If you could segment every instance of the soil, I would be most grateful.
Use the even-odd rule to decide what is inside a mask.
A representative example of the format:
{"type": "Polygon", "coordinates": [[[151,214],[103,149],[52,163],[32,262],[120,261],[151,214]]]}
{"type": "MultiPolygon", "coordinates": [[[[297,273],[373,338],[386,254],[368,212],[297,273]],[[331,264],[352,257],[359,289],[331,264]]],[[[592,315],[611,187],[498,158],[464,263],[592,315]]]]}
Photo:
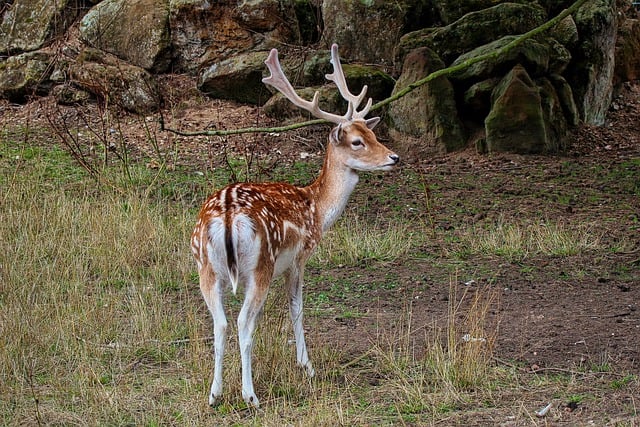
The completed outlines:
{"type": "MultiPolygon", "coordinates": [[[[380,219],[401,215],[424,222],[429,234],[419,251],[392,263],[370,263],[326,269],[316,266],[308,267],[306,293],[312,296],[333,290],[333,299],[316,313],[308,308],[307,322],[311,352],[315,343],[332,342],[350,356],[366,353],[382,331],[399,330],[409,317],[418,349],[425,330],[446,324],[451,299],[462,300],[460,319],[475,290],[492,299],[487,318],[495,362],[531,373],[564,372],[582,376],[581,381],[603,382],[603,375],[621,376],[640,372],[640,138],[637,127],[640,116],[640,83],[625,83],[612,105],[604,126],[580,126],[567,154],[550,156],[482,155],[470,150],[425,159],[407,159],[402,147],[392,147],[405,156],[402,167],[390,173],[363,176],[348,209],[380,219]],[[600,241],[598,248],[567,256],[534,253],[514,261],[499,255],[478,255],[461,248],[460,233],[471,228],[490,229],[509,222],[583,226],[600,241]],[[343,281],[349,284],[339,296],[334,291],[343,281]]],[[[187,137],[151,129],[160,150],[174,153],[172,167],[195,170],[225,166],[222,155],[230,150],[254,156],[264,165],[289,165],[302,159],[320,165],[328,128],[320,126],[276,135],[249,134],[236,137],[187,137]]],[[[259,108],[204,98],[195,91],[189,77],[166,76],[166,107],[163,112],[166,127],[187,131],[282,124],[263,116],[259,108]]],[[[51,99],[42,98],[23,106],[0,104],[0,122],[38,120],[47,125],[46,117],[100,117],[95,106],[81,109],[54,106],[51,99]]],[[[583,404],[579,412],[568,402],[560,402],[572,415],[561,415],[559,423],[582,425],[593,419],[613,419],[640,394],[635,389],[583,404]]],[[[124,136],[139,157],[154,158],[154,150],[141,125],[145,119],[123,115],[118,118],[124,136]]],[[[475,425],[496,423],[480,416],[466,421],[475,425]]],[[[260,179],[270,177],[268,166],[258,174],[260,179]]],[[[383,128],[379,139],[386,141],[383,128]]]]}

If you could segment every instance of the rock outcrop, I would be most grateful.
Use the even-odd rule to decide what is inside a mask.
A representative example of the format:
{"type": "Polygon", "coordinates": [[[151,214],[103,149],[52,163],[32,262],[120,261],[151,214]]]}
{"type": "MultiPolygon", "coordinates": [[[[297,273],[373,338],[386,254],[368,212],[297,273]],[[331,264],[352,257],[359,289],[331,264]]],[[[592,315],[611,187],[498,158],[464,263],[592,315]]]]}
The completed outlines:
{"type": "Polygon", "coordinates": [[[80,23],[80,38],[88,45],[112,54],[126,61],[135,66],[158,73],[166,72],[171,62],[171,48],[169,26],[169,0],[103,0],[90,10],[82,19],[80,23]]]}
{"type": "Polygon", "coordinates": [[[53,1],[47,0],[16,0],[12,2],[0,3],[0,10],[4,10],[0,24],[0,53],[17,54],[34,51],[44,47],[53,39],[63,34],[71,25],[83,9],[79,7],[76,1],[68,0],[53,1]]]}
{"type": "MultiPolygon", "coordinates": [[[[454,87],[447,77],[439,77],[416,89],[411,96],[406,96],[391,104],[388,112],[391,137],[395,140],[402,140],[403,144],[418,149],[418,153],[426,151],[453,151],[464,147],[466,141],[462,125],[458,117],[455,101],[454,87]]],[[[437,54],[427,47],[412,50],[406,57],[401,75],[395,86],[394,94],[404,89],[410,84],[437,70],[444,68],[444,64],[437,54]]]]}
{"type": "MultiPolygon", "coordinates": [[[[270,48],[280,48],[282,62],[293,84],[310,96],[318,89],[327,109],[343,109],[336,91],[323,78],[330,69],[327,47],[337,41],[349,83],[356,91],[365,84],[376,101],[398,92],[436,70],[460,64],[501,48],[571,5],[574,1],[428,0],[409,1],[353,0],[225,0],[213,2],[197,0],[101,0],[84,2],[31,0],[2,2],[0,28],[0,96],[22,103],[34,96],[53,94],[60,103],[81,103],[93,99],[146,115],[163,105],[155,76],[165,73],[188,73],[197,78],[197,88],[208,96],[262,105],[268,114],[284,117],[299,114],[260,83],[265,71],[263,62],[270,48]]],[[[637,12],[630,4],[608,0],[592,0],[543,35],[528,40],[507,52],[487,58],[446,77],[437,78],[389,105],[386,118],[390,136],[400,145],[423,155],[460,149],[474,143],[482,150],[527,153],[547,153],[565,150],[571,130],[580,122],[602,125],[616,86],[640,76],[640,26],[637,12]]]]}
{"type": "Polygon", "coordinates": [[[128,111],[143,115],[157,110],[161,103],[161,98],[155,78],[147,71],[141,67],[133,65],[100,50],[88,47],[84,49],[78,57],[70,63],[68,71],[71,82],[78,87],[93,94],[108,105],[114,105],[128,111]]]}

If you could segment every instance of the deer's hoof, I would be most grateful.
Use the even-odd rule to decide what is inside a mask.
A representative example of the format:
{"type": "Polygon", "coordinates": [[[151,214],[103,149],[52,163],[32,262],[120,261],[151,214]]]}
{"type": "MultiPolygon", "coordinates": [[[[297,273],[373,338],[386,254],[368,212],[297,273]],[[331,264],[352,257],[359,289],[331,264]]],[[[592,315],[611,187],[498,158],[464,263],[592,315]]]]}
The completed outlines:
{"type": "Polygon", "coordinates": [[[260,405],[257,396],[254,394],[246,394],[246,396],[243,392],[243,398],[245,402],[249,407],[254,407],[252,408],[258,409],[260,405]]]}
{"type": "Polygon", "coordinates": [[[313,378],[315,375],[315,371],[311,363],[309,362],[305,367],[307,375],[311,378],[313,378]]]}
{"type": "Polygon", "coordinates": [[[213,408],[219,405],[221,401],[221,396],[215,396],[214,394],[210,394],[208,400],[209,406],[213,408]]]}

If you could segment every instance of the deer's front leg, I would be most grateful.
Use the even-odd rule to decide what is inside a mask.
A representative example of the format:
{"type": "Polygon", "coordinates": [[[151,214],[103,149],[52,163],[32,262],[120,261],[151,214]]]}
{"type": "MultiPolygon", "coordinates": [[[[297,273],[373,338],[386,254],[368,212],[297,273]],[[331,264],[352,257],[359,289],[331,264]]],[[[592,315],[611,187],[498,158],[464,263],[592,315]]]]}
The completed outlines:
{"type": "Polygon", "coordinates": [[[259,407],[259,401],[255,393],[252,378],[252,359],[253,335],[255,331],[258,318],[262,310],[267,294],[270,279],[270,275],[266,283],[256,282],[255,277],[251,277],[247,280],[243,305],[238,316],[238,333],[242,367],[242,392],[243,398],[247,404],[257,408],[259,407]]]}
{"type": "Polygon", "coordinates": [[[297,363],[306,369],[308,376],[313,377],[315,373],[309,358],[304,335],[303,316],[303,274],[304,270],[303,266],[300,267],[294,266],[289,270],[287,277],[287,283],[289,290],[289,298],[290,312],[293,328],[296,346],[297,363]]]}

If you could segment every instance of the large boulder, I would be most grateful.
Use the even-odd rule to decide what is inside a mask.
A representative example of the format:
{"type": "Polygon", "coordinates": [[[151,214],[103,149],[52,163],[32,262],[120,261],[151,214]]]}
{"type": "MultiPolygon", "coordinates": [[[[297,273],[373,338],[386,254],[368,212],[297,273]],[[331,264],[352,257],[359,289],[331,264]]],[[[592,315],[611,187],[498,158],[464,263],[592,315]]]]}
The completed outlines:
{"type": "Polygon", "coordinates": [[[267,52],[245,52],[213,64],[201,71],[197,84],[198,89],[211,97],[215,98],[235,100],[239,102],[262,105],[269,99],[270,93],[262,82],[263,71],[265,67],[264,61],[267,57],[267,52]]]}
{"type": "MultiPolygon", "coordinates": [[[[262,83],[262,78],[269,74],[264,62],[267,56],[267,52],[245,52],[204,68],[200,73],[197,85],[199,90],[212,97],[233,100],[240,102],[261,105],[267,101],[273,91],[262,83]]],[[[310,54],[306,57],[294,51],[290,54],[283,53],[280,58],[283,70],[294,87],[309,87],[320,86],[326,83],[325,75],[331,72],[330,56],[329,52],[323,50],[310,54]]],[[[391,77],[376,67],[358,64],[343,64],[343,69],[346,81],[352,92],[358,93],[364,85],[368,85],[368,96],[376,100],[382,100],[390,94],[394,83],[391,77]]],[[[337,105],[331,96],[326,96],[330,106],[337,105]]],[[[277,106],[277,110],[283,110],[282,106],[277,106]]]]}
{"type": "Polygon", "coordinates": [[[523,66],[518,65],[509,72],[495,88],[492,95],[493,101],[491,111],[485,120],[486,134],[486,144],[489,152],[499,152],[506,151],[524,154],[541,153],[549,151],[545,120],[541,104],[541,98],[539,89],[533,82],[523,66]]]}
{"type": "Polygon", "coordinates": [[[491,42],[508,35],[524,33],[542,24],[546,19],[545,11],[536,5],[509,3],[503,3],[486,9],[470,13],[443,27],[422,29],[404,35],[400,41],[397,51],[396,59],[401,65],[405,54],[417,47],[427,46],[434,50],[447,65],[452,63],[460,55],[477,47],[491,42]]]}
{"type": "MultiPolygon", "coordinates": [[[[393,140],[397,141],[397,145],[406,147],[422,153],[431,152],[444,152],[453,151],[464,147],[465,143],[464,131],[457,115],[453,86],[445,76],[432,80],[391,104],[388,111],[389,132],[393,140]]],[[[401,75],[394,88],[394,94],[438,69],[444,68],[444,64],[434,52],[427,47],[414,50],[406,56],[401,75]]]]}
{"type": "Polygon", "coordinates": [[[15,0],[11,2],[6,2],[6,5],[0,4],[0,11],[6,7],[0,26],[0,53],[18,53],[38,50],[46,45],[54,38],[62,34],[73,22],[81,9],[77,1],[65,0],[52,1],[48,0],[15,0]]]}
{"type": "Polygon", "coordinates": [[[228,59],[235,55],[252,50],[266,50],[284,43],[296,43],[300,37],[293,2],[282,2],[275,0],[256,0],[204,2],[200,0],[170,0],[170,28],[172,44],[174,48],[174,71],[196,72],[202,67],[228,59]]]}
{"type": "Polygon", "coordinates": [[[323,37],[328,44],[336,43],[340,46],[341,56],[353,60],[383,64],[392,64],[395,46],[403,33],[405,21],[408,19],[409,3],[416,3],[405,0],[394,1],[378,0],[323,0],[322,5],[322,13],[325,25],[323,37]]]}
{"type": "Polygon", "coordinates": [[[125,110],[140,114],[148,114],[157,110],[161,104],[161,95],[155,78],[148,72],[142,68],[130,64],[94,48],[85,48],[76,59],[69,66],[69,75],[72,83],[95,96],[107,105],[114,105],[125,110]]]}
{"type": "Polygon", "coordinates": [[[615,5],[615,0],[595,0],[584,3],[575,15],[575,21],[580,37],[578,44],[572,51],[573,59],[567,71],[566,76],[571,83],[578,108],[583,121],[590,124],[600,125],[604,123],[606,112],[611,102],[613,91],[614,54],[617,29],[617,15],[615,5]]]}
{"type": "Polygon", "coordinates": [[[171,62],[171,41],[169,29],[169,0],[104,0],[92,8],[83,18],[80,25],[80,37],[88,45],[112,54],[134,65],[151,71],[160,73],[167,70],[171,62]]]}
{"type": "MultiPolygon", "coordinates": [[[[473,64],[453,74],[451,78],[456,81],[475,82],[483,80],[496,75],[503,75],[516,65],[521,64],[534,76],[542,75],[548,71],[551,57],[551,50],[549,46],[533,39],[528,39],[515,47],[499,55],[494,55],[473,64]]],[[[514,40],[517,36],[506,36],[500,39],[478,47],[460,56],[453,62],[452,66],[456,66],[477,57],[495,52],[514,40]]]]}
{"type": "Polygon", "coordinates": [[[7,60],[0,62],[0,97],[7,98],[14,102],[24,102],[29,95],[42,95],[47,93],[51,86],[51,81],[48,79],[51,72],[53,60],[53,55],[43,50],[43,51],[30,52],[10,57],[7,60]]]}
{"type": "Polygon", "coordinates": [[[636,19],[626,19],[620,26],[616,43],[615,58],[614,85],[618,85],[623,82],[636,80],[640,79],[640,20],[636,19]]]}
{"type": "Polygon", "coordinates": [[[545,77],[532,80],[524,67],[517,64],[493,89],[491,110],[485,119],[486,149],[491,152],[513,152],[523,154],[540,154],[553,153],[567,149],[571,124],[564,118],[573,114],[565,110],[572,108],[567,104],[566,93],[558,93],[567,89],[566,82],[559,75],[552,79],[545,77]]]}

